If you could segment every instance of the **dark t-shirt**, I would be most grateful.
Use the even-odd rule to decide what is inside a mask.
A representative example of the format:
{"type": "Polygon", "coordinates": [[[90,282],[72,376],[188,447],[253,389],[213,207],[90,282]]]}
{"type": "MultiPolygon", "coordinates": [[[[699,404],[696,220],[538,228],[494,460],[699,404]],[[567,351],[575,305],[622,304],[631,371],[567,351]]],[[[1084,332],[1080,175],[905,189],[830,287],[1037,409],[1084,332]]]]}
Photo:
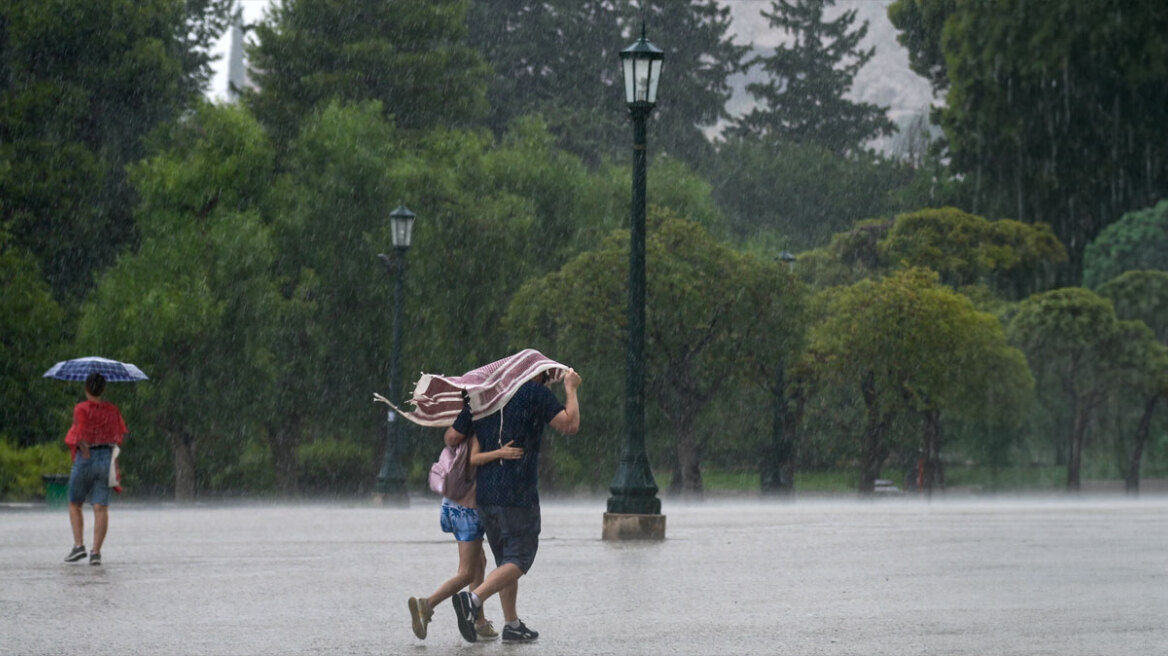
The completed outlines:
{"type": "Polygon", "coordinates": [[[512,446],[524,449],[523,457],[516,460],[498,460],[478,467],[476,479],[477,505],[493,505],[523,507],[538,506],[538,465],[540,444],[544,428],[564,407],[547,387],[534,381],[528,381],[521,386],[502,410],[477,421],[472,421],[470,410],[465,407],[452,426],[460,433],[478,438],[481,453],[493,451],[513,440],[512,446]],[[502,424],[502,437],[500,440],[500,424],[502,424]]]}

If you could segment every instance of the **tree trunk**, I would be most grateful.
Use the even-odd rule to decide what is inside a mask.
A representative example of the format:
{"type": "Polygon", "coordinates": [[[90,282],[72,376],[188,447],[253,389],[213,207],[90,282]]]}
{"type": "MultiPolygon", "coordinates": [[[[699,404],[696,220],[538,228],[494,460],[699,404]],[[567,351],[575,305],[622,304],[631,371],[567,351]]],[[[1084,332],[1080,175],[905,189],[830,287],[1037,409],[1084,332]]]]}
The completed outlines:
{"type": "Polygon", "coordinates": [[[692,421],[687,421],[676,427],[678,437],[677,448],[677,457],[681,480],[680,493],[684,499],[700,500],[704,495],[700,463],[699,449],[692,421]]]}
{"type": "Polygon", "coordinates": [[[874,375],[869,372],[861,382],[861,391],[867,410],[867,416],[862,449],[859,491],[860,495],[873,495],[875,488],[875,484],[887,455],[887,447],[885,443],[885,434],[890,423],[890,417],[881,414],[877,406],[874,375]]]}
{"type": "Polygon", "coordinates": [[[772,409],[772,427],[771,444],[764,452],[760,468],[761,489],[762,495],[790,497],[793,493],[794,451],[793,433],[789,432],[791,422],[789,418],[789,405],[784,378],[784,365],[780,364],[777,369],[773,394],[774,402],[772,409]]]}
{"type": "Polygon", "coordinates": [[[1088,404],[1080,402],[1076,404],[1067,466],[1067,492],[1077,492],[1081,489],[1080,472],[1082,449],[1089,419],[1090,412],[1088,404]]]}
{"type": "Polygon", "coordinates": [[[786,455],[780,454],[780,466],[781,480],[783,484],[782,495],[793,498],[795,490],[794,478],[796,467],[797,448],[799,443],[799,429],[806,406],[805,389],[797,385],[785,408],[784,423],[784,437],[788,445],[788,449],[786,455]]]}
{"type": "Polygon", "coordinates": [[[1159,400],[1159,394],[1153,394],[1146,401],[1144,411],[1138,424],[1129,458],[1125,482],[1125,493],[1132,496],[1138,495],[1140,479],[1140,473],[1142,454],[1149,432],[1151,420],[1156,406],[1159,400]]]}
{"type": "Polygon", "coordinates": [[[292,417],[267,430],[268,442],[274,468],[277,487],[281,495],[293,498],[299,494],[298,477],[298,467],[296,457],[296,436],[298,432],[299,418],[292,417]]]}
{"type": "Polygon", "coordinates": [[[934,489],[943,489],[944,485],[943,472],[940,455],[941,447],[941,431],[940,410],[929,410],[924,416],[923,444],[924,454],[922,487],[927,496],[931,497],[934,489]]]}
{"type": "Polygon", "coordinates": [[[174,487],[175,501],[185,503],[194,501],[196,494],[196,471],[195,448],[194,440],[184,433],[175,431],[167,431],[166,434],[174,456],[174,468],[175,472],[174,487]]]}

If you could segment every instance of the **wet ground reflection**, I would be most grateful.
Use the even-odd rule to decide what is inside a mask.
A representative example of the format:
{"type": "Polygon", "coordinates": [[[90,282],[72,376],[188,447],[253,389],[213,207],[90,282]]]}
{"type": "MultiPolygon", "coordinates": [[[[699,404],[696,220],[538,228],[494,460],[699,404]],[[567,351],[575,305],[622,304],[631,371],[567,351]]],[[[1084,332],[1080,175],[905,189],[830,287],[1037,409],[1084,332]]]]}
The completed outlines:
{"type": "MultiPolygon", "coordinates": [[[[932,502],[887,499],[872,503],[810,500],[788,505],[718,502],[689,506],[666,503],[667,539],[664,543],[607,543],[599,540],[603,502],[545,504],[540,555],[520,591],[520,615],[543,635],[532,654],[969,654],[1065,655],[1159,653],[1168,642],[1164,613],[1168,606],[1168,497],[1135,500],[1109,499],[932,502]]],[[[417,498],[409,510],[334,504],[204,506],[114,505],[101,568],[61,562],[70,545],[65,511],[0,509],[0,652],[7,654],[435,654],[512,651],[520,646],[462,643],[448,603],[438,607],[427,641],[417,641],[410,632],[406,598],[428,593],[456,567],[455,547],[438,529],[437,501],[417,498]]],[[[498,623],[500,610],[493,599],[487,614],[498,623]]]]}

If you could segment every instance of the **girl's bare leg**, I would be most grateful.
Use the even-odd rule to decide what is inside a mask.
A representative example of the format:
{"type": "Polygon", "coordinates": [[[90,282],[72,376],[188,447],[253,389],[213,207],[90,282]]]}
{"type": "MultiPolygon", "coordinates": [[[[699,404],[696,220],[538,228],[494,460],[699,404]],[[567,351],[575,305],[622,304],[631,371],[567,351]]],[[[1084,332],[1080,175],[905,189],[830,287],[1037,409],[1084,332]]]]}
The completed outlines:
{"type": "Polygon", "coordinates": [[[440,585],[427,600],[431,608],[453,595],[471,583],[475,576],[475,568],[482,563],[482,539],[465,542],[461,541],[457,542],[459,554],[459,566],[456,575],[440,585]]]}

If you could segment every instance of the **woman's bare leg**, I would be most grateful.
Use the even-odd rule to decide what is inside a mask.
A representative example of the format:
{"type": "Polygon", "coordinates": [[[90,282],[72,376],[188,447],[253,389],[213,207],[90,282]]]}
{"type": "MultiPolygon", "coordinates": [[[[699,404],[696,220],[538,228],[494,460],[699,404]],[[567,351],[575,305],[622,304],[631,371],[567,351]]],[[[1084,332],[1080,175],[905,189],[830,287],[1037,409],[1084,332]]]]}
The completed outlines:
{"type": "Polygon", "coordinates": [[[84,544],[84,539],[83,535],[84,527],[83,511],[82,504],[69,502],[69,515],[75,546],[80,546],[84,544]]]}
{"type": "Polygon", "coordinates": [[[100,553],[108,528],[108,506],[96,504],[93,506],[94,514],[94,537],[92,549],[92,553],[100,553]]]}

